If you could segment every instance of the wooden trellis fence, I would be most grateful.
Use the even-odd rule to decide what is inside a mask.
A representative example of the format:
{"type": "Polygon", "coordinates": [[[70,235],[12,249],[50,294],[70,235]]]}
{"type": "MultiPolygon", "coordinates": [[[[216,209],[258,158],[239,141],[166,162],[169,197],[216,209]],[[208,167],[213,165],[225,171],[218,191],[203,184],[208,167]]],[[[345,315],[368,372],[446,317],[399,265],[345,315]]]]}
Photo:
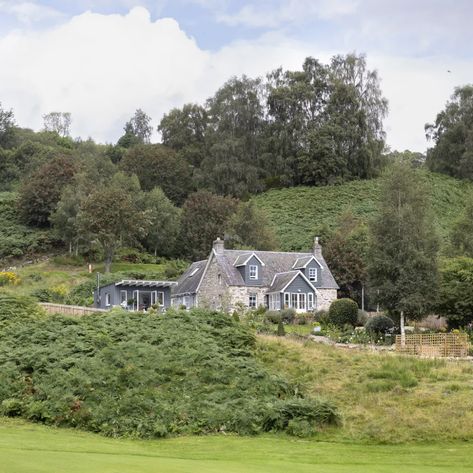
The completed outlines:
{"type": "Polygon", "coordinates": [[[429,357],[467,357],[470,344],[467,333],[430,333],[428,334],[405,334],[405,339],[403,344],[401,335],[396,335],[396,351],[403,354],[424,356],[429,357]]]}

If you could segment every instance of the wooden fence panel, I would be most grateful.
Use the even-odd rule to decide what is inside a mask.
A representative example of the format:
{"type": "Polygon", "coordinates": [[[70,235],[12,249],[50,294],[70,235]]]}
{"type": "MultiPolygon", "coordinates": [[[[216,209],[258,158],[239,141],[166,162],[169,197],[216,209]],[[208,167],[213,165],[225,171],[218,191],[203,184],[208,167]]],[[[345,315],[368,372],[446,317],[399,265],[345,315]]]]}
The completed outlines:
{"type": "Polygon", "coordinates": [[[431,333],[427,334],[405,334],[404,344],[401,335],[396,335],[396,351],[403,354],[416,355],[428,357],[464,357],[468,355],[470,343],[467,334],[463,333],[431,333]]]}
{"type": "Polygon", "coordinates": [[[100,312],[108,312],[107,310],[81,306],[70,305],[49,303],[40,303],[39,305],[47,312],[53,314],[57,314],[57,313],[65,315],[82,316],[100,312]]]}

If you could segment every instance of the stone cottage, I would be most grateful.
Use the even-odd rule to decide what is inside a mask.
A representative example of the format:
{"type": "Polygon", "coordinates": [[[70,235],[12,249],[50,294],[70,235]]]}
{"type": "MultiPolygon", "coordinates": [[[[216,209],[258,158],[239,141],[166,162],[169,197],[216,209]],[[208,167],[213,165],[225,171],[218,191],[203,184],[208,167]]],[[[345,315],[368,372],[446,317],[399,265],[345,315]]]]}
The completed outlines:
{"type": "Polygon", "coordinates": [[[332,301],[336,299],[338,286],[322,255],[322,249],[317,237],[314,241],[313,251],[308,253],[237,250],[225,249],[223,240],[216,238],[208,259],[192,263],[179,280],[177,286],[172,287],[172,306],[199,307],[208,307],[213,309],[232,310],[237,304],[252,308],[263,306],[271,310],[279,310],[285,308],[293,308],[298,312],[328,309],[332,301]]]}

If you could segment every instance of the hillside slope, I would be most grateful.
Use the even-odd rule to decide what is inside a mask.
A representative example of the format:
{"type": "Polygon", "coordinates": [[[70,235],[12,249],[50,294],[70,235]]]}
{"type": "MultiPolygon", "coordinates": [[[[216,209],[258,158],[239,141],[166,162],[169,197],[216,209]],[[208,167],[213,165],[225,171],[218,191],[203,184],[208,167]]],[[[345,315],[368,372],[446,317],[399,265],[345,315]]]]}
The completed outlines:
{"type": "MultiPolygon", "coordinates": [[[[296,251],[305,250],[311,246],[314,234],[321,225],[326,224],[332,228],[337,224],[337,218],[349,209],[365,223],[375,214],[380,192],[380,179],[375,179],[366,181],[355,181],[336,186],[314,187],[298,187],[269,191],[254,198],[255,203],[266,212],[273,228],[280,241],[281,249],[285,251],[296,251]]],[[[427,183],[440,236],[445,239],[452,223],[462,211],[464,207],[466,196],[473,191],[473,184],[443,175],[426,172],[421,172],[418,176],[427,183]]]]}

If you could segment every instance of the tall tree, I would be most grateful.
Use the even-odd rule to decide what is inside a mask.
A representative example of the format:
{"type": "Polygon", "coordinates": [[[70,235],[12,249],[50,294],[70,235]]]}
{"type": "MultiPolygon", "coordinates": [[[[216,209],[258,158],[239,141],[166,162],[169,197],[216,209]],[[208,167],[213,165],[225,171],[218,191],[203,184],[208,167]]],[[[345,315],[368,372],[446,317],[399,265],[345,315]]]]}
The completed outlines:
{"type": "Polygon", "coordinates": [[[146,213],[136,207],[132,194],[128,192],[124,192],[122,188],[110,185],[96,190],[87,197],[82,203],[78,217],[78,223],[81,233],[89,235],[99,243],[104,253],[105,272],[110,272],[112,262],[117,249],[125,242],[132,242],[145,235],[149,224],[146,213]]]}
{"type": "Polygon", "coordinates": [[[225,197],[215,195],[207,191],[199,191],[190,195],[184,204],[182,210],[180,239],[181,250],[182,254],[193,260],[206,258],[211,248],[213,242],[217,236],[223,238],[229,220],[236,210],[238,203],[236,199],[225,197]]]}
{"type": "Polygon", "coordinates": [[[124,129],[125,133],[118,142],[119,145],[123,147],[128,148],[136,144],[146,144],[150,142],[152,132],[151,119],[145,112],[138,108],[131,119],[125,124],[124,129]]]}
{"type": "Polygon", "coordinates": [[[44,131],[57,133],[59,136],[64,137],[70,136],[71,117],[71,113],[67,112],[50,112],[50,113],[43,115],[44,131]]]}
{"type": "Polygon", "coordinates": [[[162,143],[178,152],[179,155],[194,166],[199,166],[204,158],[206,153],[206,148],[205,137],[208,130],[208,116],[207,111],[204,107],[194,104],[185,104],[182,109],[174,108],[169,113],[164,115],[158,127],[158,131],[161,133],[162,143]]]}
{"type": "Polygon", "coordinates": [[[371,287],[380,305],[390,313],[399,316],[403,335],[405,318],[418,319],[424,316],[433,307],[434,299],[437,289],[437,259],[438,243],[425,187],[413,169],[397,162],[384,174],[379,213],[370,226],[368,257],[368,270],[371,287]]]}
{"type": "Polygon", "coordinates": [[[175,248],[180,228],[180,209],[174,206],[159,187],[157,187],[143,195],[143,207],[147,212],[147,217],[150,223],[145,240],[145,244],[148,249],[154,252],[154,255],[171,256],[175,248]]]}
{"type": "Polygon", "coordinates": [[[236,213],[230,218],[224,240],[228,241],[229,245],[235,248],[248,248],[267,251],[276,250],[278,246],[276,236],[270,225],[268,220],[264,212],[256,207],[252,201],[247,202],[241,202],[238,206],[236,213]]]}
{"type": "Polygon", "coordinates": [[[188,163],[177,155],[175,151],[161,144],[154,144],[152,145],[140,145],[129,149],[123,157],[120,163],[120,168],[129,174],[137,174],[141,187],[145,191],[150,191],[155,187],[161,187],[167,197],[177,204],[181,205],[192,188],[191,174],[188,163]]]}
{"type": "Polygon", "coordinates": [[[433,171],[447,174],[454,177],[473,180],[473,84],[456,88],[450,100],[446,105],[445,109],[438,114],[434,124],[426,124],[425,128],[427,138],[433,141],[434,147],[428,150],[427,157],[427,166],[433,171]]]}
{"type": "Polygon", "coordinates": [[[261,177],[261,167],[258,163],[262,150],[262,137],[265,124],[262,97],[263,90],[260,79],[252,79],[245,76],[239,78],[233,78],[226,82],[207,102],[209,129],[207,133],[208,153],[201,165],[201,180],[204,187],[211,190],[215,193],[240,197],[262,190],[261,177]]]}
{"type": "Polygon", "coordinates": [[[68,155],[60,155],[48,161],[40,167],[22,182],[19,192],[19,199],[18,203],[20,212],[25,222],[31,225],[40,226],[49,226],[49,216],[54,212],[60,199],[63,189],[72,181],[74,174],[77,170],[77,166],[72,157],[68,155]]]}
{"type": "Polygon", "coordinates": [[[367,281],[366,255],[367,239],[367,228],[357,220],[351,211],[347,211],[342,215],[337,223],[337,229],[330,236],[325,238],[324,249],[324,256],[340,288],[341,294],[345,297],[361,300],[361,306],[364,307],[364,302],[361,298],[364,296],[363,289],[367,281]]]}
{"type": "Polygon", "coordinates": [[[0,147],[9,148],[13,145],[14,141],[14,137],[15,123],[14,114],[12,110],[6,110],[2,108],[2,105],[0,101],[0,147]]]}

